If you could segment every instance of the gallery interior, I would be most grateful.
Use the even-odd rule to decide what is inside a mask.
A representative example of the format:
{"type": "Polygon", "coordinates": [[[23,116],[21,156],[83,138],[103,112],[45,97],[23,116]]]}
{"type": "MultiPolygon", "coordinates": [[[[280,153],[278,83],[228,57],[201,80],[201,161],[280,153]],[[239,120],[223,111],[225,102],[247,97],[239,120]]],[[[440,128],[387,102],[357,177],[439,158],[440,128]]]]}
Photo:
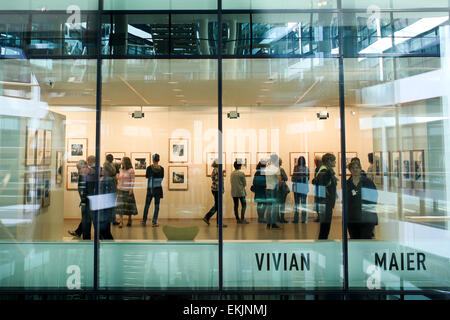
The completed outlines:
{"type": "MultiPolygon", "coordinates": [[[[23,288],[69,290],[150,290],[273,290],[279,294],[292,290],[320,290],[353,289],[420,293],[436,290],[448,293],[450,277],[448,262],[450,178],[449,108],[450,36],[448,4],[423,9],[406,4],[393,8],[381,3],[377,19],[370,21],[366,5],[348,1],[310,1],[313,7],[291,7],[285,13],[270,7],[250,8],[223,0],[224,10],[218,10],[214,0],[207,7],[142,9],[137,0],[128,6],[104,0],[102,13],[96,5],[81,2],[81,28],[71,28],[64,5],[50,1],[40,10],[0,6],[0,99],[1,103],[0,120],[0,291],[23,288]],[[92,224],[92,240],[70,234],[81,222],[80,195],[78,191],[78,161],[95,155],[101,167],[110,153],[118,164],[129,156],[136,175],[133,187],[138,214],[132,217],[132,226],[110,225],[113,240],[100,240],[92,224]],[[347,232],[346,181],[352,173],[343,167],[357,156],[365,173],[373,164],[378,222],[370,240],[351,239],[347,232]],[[277,231],[258,221],[257,204],[251,188],[258,163],[276,153],[287,175],[289,191],[285,204],[285,220],[277,231]],[[336,156],[337,197],[328,240],[318,240],[320,224],[316,210],[314,178],[317,162],[326,152],[336,156]],[[147,192],[146,170],[156,153],[165,172],[157,226],[141,224],[147,192]],[[305,223],[293,223],[295,211],[293,173],[297,160],[303,156],[310,171],[305,223]],[[236,158],[244,163],[241,171],[245,173],[246,224],[236,223],[231,190],[231,176],[236,158]],[[212,159],[222,159],[223,189],[222,206],[207,225],[202,219],[215,203],[211,191],[212,159]],[[81,266],[83,277],[70,289],[67,285],[67,265],[81,266]],[[283,272],[269,268],[271,254],[284,258],[283,272]],[[28,17],[31,21],[31,40],[24,36],[28,17]],[[224,25],[221,45],[218,40],[218,20],[224,25]],[[134,261],[135,274],[120,273],[134,261]],[[371,287],[370,278],[379,273],[382,278],[371,287]],[[216,227],[217,216],[223,216],[220,228],[216,227]],[[302,269],[297,273],[288,273],[293,268],[302,269]],[[8,11],[27,13],[23,17],[8,11]]],[[[149,222],[153,218],[154,200],[148,214],[149,222]]],[[[100,207],[109,205],[100,197],[100,207]]]]}

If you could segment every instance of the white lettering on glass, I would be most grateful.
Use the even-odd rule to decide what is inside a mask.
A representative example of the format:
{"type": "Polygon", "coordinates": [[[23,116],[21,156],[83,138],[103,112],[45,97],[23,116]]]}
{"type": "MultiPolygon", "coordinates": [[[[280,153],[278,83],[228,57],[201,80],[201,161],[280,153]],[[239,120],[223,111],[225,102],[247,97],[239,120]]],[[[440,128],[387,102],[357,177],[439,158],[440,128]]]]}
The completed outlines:
{"type": "Polygon", "coordinates": [[[66,273],[71,275],[67,278],[66,284],[68,289],[71,290],[77,289],[81,289],[81,270],[79,266],[75,265],[71,265],[67,267],[66,272],[66,273]]]}

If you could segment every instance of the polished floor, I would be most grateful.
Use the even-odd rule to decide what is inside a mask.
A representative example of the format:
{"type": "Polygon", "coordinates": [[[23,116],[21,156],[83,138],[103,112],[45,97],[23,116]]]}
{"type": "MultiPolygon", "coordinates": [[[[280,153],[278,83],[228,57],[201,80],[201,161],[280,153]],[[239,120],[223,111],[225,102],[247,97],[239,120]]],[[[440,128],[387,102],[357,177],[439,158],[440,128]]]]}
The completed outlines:
{"type": "MultiPolygon", "coordinates": [[[[248,241],[257,240],[317,240],[319,229],[319,224],[311,217],[306,224],[279,224],[282,228],[278,230],[266,229],[266,225],[250,219],[248,224],[237,224],[234,219],[225,219],[224,222],[228,227],[223,229],[223,240],[230,240],[248,241]]],[[[165,225],[181,228],[186,227],[199,226],[199,229],[194,241],[213,241],[218,239],[218,229],[215,222],[212,218],[209,225],[199,219],[185,219],[181,220],[159,219],[159,227],[152,227],[151,223],[143,227],[139,220],[133,220],[132,226],[127,227],[125,222],[123,228],[116,226],[110,226],[114,240],[120,241],[124,240],[147,241],[167,241],[168,239],[162,230],[165,225]]],[[[329,236],[329,240],[336,240],[340,241],[342,238],[342,222],[340,218],[334,218],[332,224],[329,236]]],[[[65,220],[64,227],[64,240],[67,241],[79,240],[79,238],[70,236],[68,230],[75,230],[80,221],[78,220],[65,220]]],[[[375,239],[381,240],[382,235],[378,233],[379,225],[375,229],[375,239]]]]}

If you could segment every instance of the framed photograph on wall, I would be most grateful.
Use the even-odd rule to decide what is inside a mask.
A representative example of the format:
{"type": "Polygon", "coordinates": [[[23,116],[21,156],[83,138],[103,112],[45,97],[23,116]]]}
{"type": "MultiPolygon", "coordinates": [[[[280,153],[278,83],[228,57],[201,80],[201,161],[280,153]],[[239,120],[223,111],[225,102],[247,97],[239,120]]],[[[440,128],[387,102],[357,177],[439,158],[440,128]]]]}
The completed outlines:
{"type": "Polygon", "coordinates": [[[45,208],[50,206],[51,183],[51,171],[48,170],[43,172],[43,182],[42,201],[42,207],[45,208]]]}
{"type": "Polygon", "coordinates": [[[412,178],[414,182],[414,188],[419,191],[421,191],[425,190],[425,161],[424,150],[413,150],[413,176],[412,178]]]}
{"type": "Polygon", "coordinates": [[[383,155],[382,152],[378,151],[373,153],[373,157],[374,175],[374,183],[379,185],[383,185],[383,158],[382,160],[383,155]]]}
{"type": "Polygon", "coordinates": [[[403,189],[408,189],[412,187],[412,177],[413,173],[412,164],[411,151],[402,151],[401,154],[401,172],[402,180],[401,184],[403,189]]]}
{"type": "Polygon", "coordinates": [[[55,181],[58,185],[62,184],[63,168],[63,163],[62,159],[63,155],[63,152],[59,151],[56,152],[55,171],[55,181]]]}
{"type": "Polygon", "coordinates": [[[272,152],[257,152],[256,155],[256,160],[255,165],[256,165],[261,161],[263,160],[267,162],[266,163],[270,162],[270,157],[272,154],[272,152]]]}
{"type": "MultiPolygon", "coordinates": [[[[212,165],[212,164],[214,160],[219,158],[219,156],[218,152],[207,152],[206,155],[206,176],[209,177],[211,176],[213,170],[212,165]]],[[[223,152],[222,159],[223,164],[222,167],[224,174],[225,177],[226,158],[226,154],[227,153],[223,152]]]]}
{"type": "MultiPolygon", "coordinates": [[[[358,153],[356,152],[346,152],[345,163],[346,169],[347,167],[347,166],[350,162],[352,158],[358,157],[358,153]]],[[[342,169],[341,171],[342,158],[342,154],[340,151],[338,154],[338,165],[337,163],[338,169],[338,174],[341,175],[342,169]]],[[[350,172],[347,168],[346,170],[346,174],[347,176],[350,175],[350,172]]],[[[363,169],[362,167],[361,169],[363,169]]]]}
{"type": "Polygon", "coordinates": [[[78,162],[79,160],[83,160],[87,161],[88,139],[86,138],[70,138],[69,140],[68,138],[67,151],[67,161],[70,162],[78,162]]]}
{"type": "Polygon", "coordinates": [[[250,152],[233,152],[232,155],[231,163],[232,167],[232,171],[234,171],[234,162],[236,161],[242,165],[241,170],[245,175],[246,176],[251,176],[251,156],[250,152]]]}
{"type": "Polygon", "coordinates": [[[36,135],[37,144],[36,149],[36,164],[37,166],[41,166],[44,165],[44,161],[45,141],[45,133],[43,129],[38,129],[36,135]]]}
{"type": "Polygon", "coordinates": [[[45,130],[44,133],[45,138],[44,149],[44,165],[49,166],[51,165],[51,161],[52,145],[52,131],[50,130],[45,130]]]}
{"type": "Polygon", "coordinates": [[[68,165],[66,169],[67,176],[66,177],[67,190],[78,190],[78,175],[79,175],[77,167],[74,165],[68,165]]]}
{"type": "Polygon", "coordinates": [[[33,212],[36,208],[37,200],[37,180],[36,173],[34,172],[26,172],[24,176],[24,209],[25,213],[33,212]]]}
{"type": "Polygon", "coordinates": [[[389,153],[389,163],[388,167],[389,185],[392,190],[394,190],[400,187],[401,187],[401,156],[399,151],[394,151],[389,153]]]}
{"type": "Polygon", "coordinates": [[[131,160],[133,167],[135,171],[135,176],[144,176],[145,178],[146,172],[146,168],[152,163],[151,160],[151,153],[149,152],[135,152],[131,153],[131,160]]]}
{"type": "MultiPolygon", "coordinates": [[[[107,155],[110,154],[113,156],[113,164],[116,164],[121,165],[122,158],[126,156],[126,153],[124,152],[106,152],[105,155],[105,159],[107,155]]],[[[135,164],[134,163],[132,159],[132,161],[133,169],[135,164]]],[[[144,174],[145,176],[145,173],[144,174]]]]}
{"type": "Polygon", "coordinates": [[[290,163],[290,175],[293,176],[294,169],[297,164],[298,166],[298,160],[300,157],[304,157],[306,165],[309,169],[309,153],[305,152],[291,152],[289,153],[290,163]]]}
{"type": "Polygon", "coordinates": [[[168,167],[169,173],[169,178],[168,189],[171,190],[188,190],[188,166],[170,166],[168,167]]]}
{"type": "Polygon", "coordinates": [[[28,166],[34,166],[36,163],[36,146],[37,148],[36,139],[36,130],[33,128],[27,127],[26,132],[26,144],[25,165],[28,166]]]}
{"type": "Polygon", "coordinates": [[[179,139],[170,138],[169,141],[169,162],[171,163],[178,162],[183,163],[188,162],[188,139],[179,138],[179,139]]]}
{"type": "Polygon", "coordinates": [[[40,172],[36,172],[36,182],[37,198],[36,196],[37,204],[40,206],[42,206],[44,194],[44,171],[38,171],[40,172]]]}

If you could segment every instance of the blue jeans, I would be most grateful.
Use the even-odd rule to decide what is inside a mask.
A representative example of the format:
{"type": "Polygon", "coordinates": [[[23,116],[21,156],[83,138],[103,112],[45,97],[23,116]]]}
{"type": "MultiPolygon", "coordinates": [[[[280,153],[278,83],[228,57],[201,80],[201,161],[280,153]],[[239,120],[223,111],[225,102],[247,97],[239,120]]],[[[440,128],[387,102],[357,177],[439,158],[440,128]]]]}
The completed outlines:
{"type": "Polygon", "coordinates": [[[295,208],[294,215],[294,222],[298,222],[299,218],[299,214],[300,204],[301,202],[302,212],[301,219],[302,223],[306,222],[306,210],[307,196],[306,194],[298,193],[294,193],[295,208]]]}
{"type": "Polygon", "coordinates": [[[161,197],[158,195],[153,195],[149,189],[147,192],[145,205],[144,209],[143,220],[144,224],[147,220],[148,212],[152,199],[155,198],[154,213],[152,221],[153,224],[157,223],[158,216],[159,212],[159,208],[160,202],[161,197]]]}
{"type": "Polygon", "coordinates": [[[272,190],[268,189],[266,191],[267,211],[267,224],[276,224],[276,223],[278,219],[278,209],[277,190],[275,189],[272,190]]]}

